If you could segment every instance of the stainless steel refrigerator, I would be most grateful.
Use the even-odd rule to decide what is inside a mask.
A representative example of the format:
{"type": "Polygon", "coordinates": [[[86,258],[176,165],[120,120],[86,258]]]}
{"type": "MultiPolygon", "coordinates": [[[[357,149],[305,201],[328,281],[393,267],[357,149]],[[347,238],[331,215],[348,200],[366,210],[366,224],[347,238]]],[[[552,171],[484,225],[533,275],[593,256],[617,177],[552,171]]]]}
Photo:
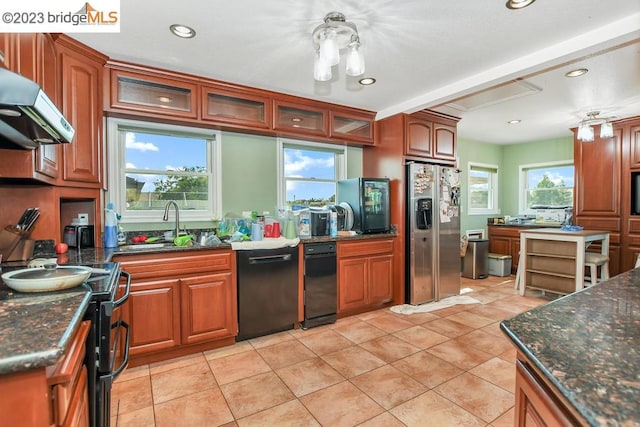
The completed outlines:
{"type": "Polygon", "coordinates": [[[439,300],[448,296],[459,295],[460,289],[460,171],[450,167],[424,163],[409,163],[406,168],[407,182],[406,263],[406,302],[413,305],[439,300]]]}

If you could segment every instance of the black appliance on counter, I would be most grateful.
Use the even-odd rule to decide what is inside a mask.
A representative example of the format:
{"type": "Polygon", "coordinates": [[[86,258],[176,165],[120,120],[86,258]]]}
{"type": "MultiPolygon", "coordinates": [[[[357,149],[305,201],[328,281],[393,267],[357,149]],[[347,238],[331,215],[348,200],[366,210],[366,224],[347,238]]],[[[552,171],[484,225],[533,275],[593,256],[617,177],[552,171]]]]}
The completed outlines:
{"type": "Polygon", "coordinates": [[[346,202],[351,208],[353,212],[353,230],[362,234],[388,232],[390,229],[390,182],[388,178],[353,178],[337,182],[337,199],[338,203],[346,202]]]}
{"type": "Polygon", "coordinates": [[[64,227],[63,240],[69,247],[78,248],[89,248],[94,247],[94,225],[68,225],[64,227]]]}
{"type": "Polygon", "coordinates": [[[336,242],[322,242],[304,244],[304,319],[301,325],[303,329],[336,322],[337,314],[337,275],[336,242]]]}
{"type": "Polygon", "coordinates": [[[330,211],[324,209],[310,208],[310,226],[311,236],[329,236],[329,219],[330,211]]]}
{"type": "Polygon", "coordinates": [[[298,319],[298,246],[273,249],[237,250],[238,320],[239,331],[235,341],[245,340],[293,328],[298,319]]]}

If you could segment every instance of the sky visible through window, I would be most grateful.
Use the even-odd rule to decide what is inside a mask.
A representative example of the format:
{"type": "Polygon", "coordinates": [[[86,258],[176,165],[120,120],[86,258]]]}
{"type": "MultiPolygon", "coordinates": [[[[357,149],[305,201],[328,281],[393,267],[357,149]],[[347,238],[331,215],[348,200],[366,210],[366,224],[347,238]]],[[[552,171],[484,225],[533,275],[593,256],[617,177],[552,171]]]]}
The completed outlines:
{"type": "Polygon", "coordinates": [[[287,179],[286,184],[286,198],[288,202],[313,199],[322,199],[327,200],[335,195],[335,153],[331,152],[288,147],[284,149],[284,174],[287,179]]]}
{"type": "Polygon", "coordinates": [[[571,164],[566,166],[554,167],[549,167],[530,169],[527,172],[527,176],[528,180],[527,187],[531,189],[536,187],[543,178],[545,174],[548,176],[549,180],[558,186],[564,183],[564,186],[570,188],[574,187],[574,168],[571,164]]]}
{"type": "MultiPolygon", "coordinates": [[[[165,135],[135,131],[126,131],[126,149],[125,154],[126,168],[154,171],[170,171],[188,167],[206,167],[206,146],[203,139],[171,135],[165,135]]],[[[284,151],[284,171],[287,182],[287,201],[315,199],[328,199],[335,195],[335,153],[331,151],[324,151],[295,147],[287,147],[284,151]]],[[[141,192],[153,192],[155,188],[154,181],[158,179],[158,175],[143,174],[129,174],[137,180],[145,182],[141,192]]]]}
{"type": "MultiPolygon", "coordinates": [[[[177,136],[137,132],[126,132],[126,145],[125,160],[127,169],[136,169],[162,171],[178,170],[187,167],[206,167],[206,146],[203,139],[177,136]]],[[[153,192],[155,188],[154,182],[158,175],[130,174],[140,181],[145,181],[142,192],[153,192]]]]}

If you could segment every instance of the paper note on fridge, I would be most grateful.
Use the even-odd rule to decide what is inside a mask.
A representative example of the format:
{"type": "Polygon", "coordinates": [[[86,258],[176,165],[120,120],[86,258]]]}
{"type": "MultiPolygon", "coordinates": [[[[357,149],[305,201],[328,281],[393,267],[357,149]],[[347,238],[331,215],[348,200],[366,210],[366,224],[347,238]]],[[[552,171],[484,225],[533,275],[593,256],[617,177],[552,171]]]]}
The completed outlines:
{"type": "Polygon", "coordinates": [[[443,223],[448,223],[451,221],[449,215],[448,216],[449,205],[448,201],[442,200],[441,199],[439,208],[440,216],[440,222],[443,223]]]}

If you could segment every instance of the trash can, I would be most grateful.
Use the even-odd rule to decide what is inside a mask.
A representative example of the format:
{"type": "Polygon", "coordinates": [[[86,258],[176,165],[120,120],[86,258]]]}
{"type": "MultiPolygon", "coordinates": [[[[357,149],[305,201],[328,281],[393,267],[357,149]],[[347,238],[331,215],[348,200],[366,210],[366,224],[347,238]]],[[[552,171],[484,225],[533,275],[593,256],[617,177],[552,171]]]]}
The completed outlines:
{"type": "Polygon", "coordinates": [[[486,239],[469,239],[465,256],[464,255],[463,264],[462,277],[473,279],[482,279],[488,277],[488,255],[489,241],[486,239]]]}
{"type": "Polygon", "coordinates": [[[501,254],[489,253],[488,256],[488,272],[490,275],[503,277],[511,275],[511,269],[512,259],[511,255],[505,255],[501,254]]]}

